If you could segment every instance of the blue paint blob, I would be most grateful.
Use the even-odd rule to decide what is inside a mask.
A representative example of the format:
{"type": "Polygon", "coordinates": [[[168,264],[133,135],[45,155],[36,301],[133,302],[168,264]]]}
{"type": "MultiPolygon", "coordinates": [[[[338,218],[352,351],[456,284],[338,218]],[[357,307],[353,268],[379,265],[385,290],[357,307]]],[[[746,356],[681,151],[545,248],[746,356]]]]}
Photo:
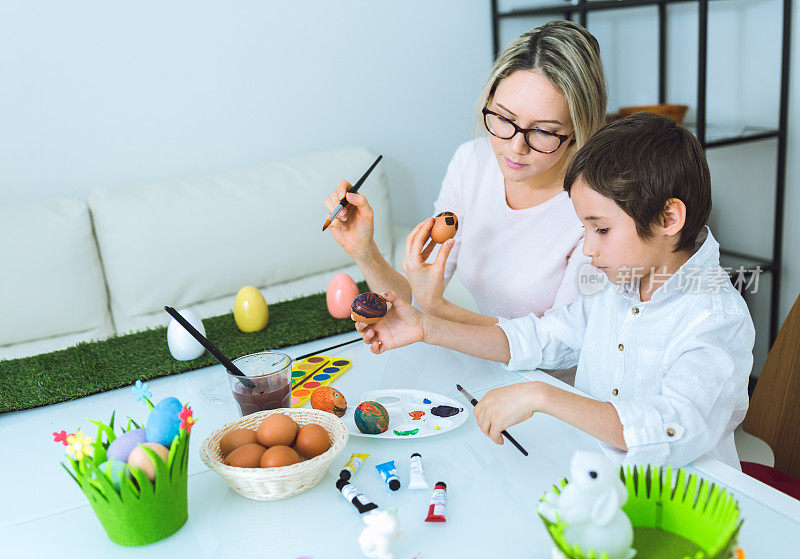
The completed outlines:
{"type": "Polygon", "coordinates": [[[316,375],[313,377],[313,380],[321,381],[326,380],[330,378],[330,375],[322,373],[316,375]]]}
{"type": "Polygon", "coordinates": [[[424,398],[423,401],[424,404],[430,404],[433,402],[430,399],[426,398],[424,398]]]}
{"type": "Polygon", "coordinates": [[[329,373],[332,374],[338,372],[339,372],[340,369],[337,367],[327,367],[323,369],[324,374],[325,373],[329,373]]]}

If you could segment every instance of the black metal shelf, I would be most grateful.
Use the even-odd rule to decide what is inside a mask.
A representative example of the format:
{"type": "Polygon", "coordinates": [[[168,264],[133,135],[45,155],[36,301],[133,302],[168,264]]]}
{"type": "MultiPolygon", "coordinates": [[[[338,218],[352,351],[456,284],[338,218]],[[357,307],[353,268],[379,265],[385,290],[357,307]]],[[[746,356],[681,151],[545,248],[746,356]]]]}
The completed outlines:
{"type": "Polygon", "coordinates": [[[593,12],[649,6],[657,7],[658,29],[658,103],[666,103],[667,63],[667,6],[681,4],[696,4],[698,11],[698,64],[696,113],[697,121],[693,130],[705,149],[721,147],[773,139],[777,139],[776,174],[776,188],[772,256],[770,260],[731,251],[721,250],[722,254],[760,263],[762,271],[767,271],[773,274],[770,298],[769,342],[771,346],[777,335],[779,324],[779,298],[781,283],[786,163],[787,145],[789,66],[792,0],[782,0],[782,34],[779,114],[777,128],[745,127],[732,135],[717,135],[710,133],[706,120],[708,29],[709,0],[574,0],[527,8],[518,8],[501,12],[498,8],[498,0],[490,0],[492,12],[492,27],[494,56],[499,53],[500,23],[502,19],[544,16],[556,16],[571,20],[577,15],[577,22],[588,28],[588,15],[593,12]]]}

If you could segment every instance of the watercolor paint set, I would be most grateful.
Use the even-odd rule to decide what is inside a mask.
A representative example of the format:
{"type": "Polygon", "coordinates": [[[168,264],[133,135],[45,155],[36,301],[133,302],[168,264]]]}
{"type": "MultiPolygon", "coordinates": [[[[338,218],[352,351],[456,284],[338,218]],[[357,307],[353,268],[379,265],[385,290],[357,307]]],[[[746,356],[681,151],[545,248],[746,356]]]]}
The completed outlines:
{"type": "Polygon", "coordinates": [[[347,359],[322,355],[314,355],[298,361],[293,364],[292,371],[292,390],[291,407],[300,407],[308,400],[315,389],[329,384],[352,366],[352,361],[347,359]]]}
{"type": "Polygon", "coordinates": [[[389,425],[385,432],[378,434],[367,434],[360,431],[356,424],[354,414],[355,406],[350,405],[342,418],[350,434],[356,436],[394,439],[417,438],[431,436],[450,431],[458,427],[466,421],[470,413],[458,401],[443,395],[426,391],[410,389],[384,389],[362,393],[357,402],[373,401],[382,405],[389,414],[389,425]]]}

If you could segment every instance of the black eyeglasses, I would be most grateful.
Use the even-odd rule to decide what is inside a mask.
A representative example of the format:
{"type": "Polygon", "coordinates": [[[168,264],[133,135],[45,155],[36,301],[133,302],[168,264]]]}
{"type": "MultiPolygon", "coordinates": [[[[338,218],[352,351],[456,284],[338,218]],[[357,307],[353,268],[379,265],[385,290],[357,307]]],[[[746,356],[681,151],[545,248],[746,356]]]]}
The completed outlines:
{"type": "Polygon", "coordinates": [[[569,139],[570,134],[566,135],[559,134],[537,128],[525,129],[520,127],[510,120],[484,107],[482,110],[484,117],[484,122],[486,129],[494,136],[506,140],[513,138],[518,133],[522,133],[526,143],[533,150],[544,154],[552,153],[559,149],[564,142],[569,139]]]}

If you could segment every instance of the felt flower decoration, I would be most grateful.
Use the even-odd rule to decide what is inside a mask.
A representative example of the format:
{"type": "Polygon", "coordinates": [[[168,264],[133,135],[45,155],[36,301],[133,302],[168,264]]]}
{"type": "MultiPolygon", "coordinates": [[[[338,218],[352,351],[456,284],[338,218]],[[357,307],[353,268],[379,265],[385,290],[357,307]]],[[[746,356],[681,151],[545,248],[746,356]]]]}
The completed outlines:
{"type": "Polygon", "coordinates": [[[68,436],[65,430],[61,430],[60,432],[54,432],[52,433],[54,440],[54,442],[61,442],[64,446],[68,446],[67,438],[68,436]]]}
{"type": "Polygon", "coordinates": [[[77,460],[81,460],[84,455],[91,455],[92,451],[92,437],[84,437],[82,430],[78,430],[75,434],[68,435],[66,439],[69,447],[68,452],[74,452],[77,460]]]}
{"type": "Polygon", "coordinates": [[[144,382],[143,384],[141,380],[137,380],[132,388],[136,401],[140,401],[151,398],[152,394],[149,390],[149,384],[144,382]]]}
{"type": "Polygon", "coordinates": [[[186,431],[188,433],[190,433],[194,423],[197,421],[193,416],[193,411],[188,406],[184,405],[182,411],[178,414],[181,421],[179,428],[186,431]]]}

